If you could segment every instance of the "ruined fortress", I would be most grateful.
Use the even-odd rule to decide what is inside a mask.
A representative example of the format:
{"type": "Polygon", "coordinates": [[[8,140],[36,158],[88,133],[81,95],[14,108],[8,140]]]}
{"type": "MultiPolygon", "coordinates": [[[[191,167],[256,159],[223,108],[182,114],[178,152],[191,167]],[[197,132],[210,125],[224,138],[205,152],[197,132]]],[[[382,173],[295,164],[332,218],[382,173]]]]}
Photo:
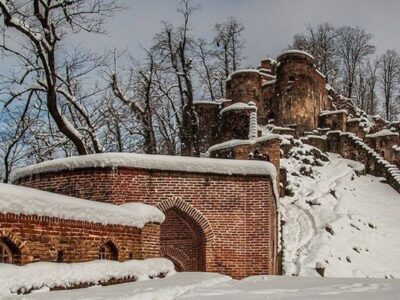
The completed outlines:
{"type": "Polygon", "coordinates": [[[271,161],[278,171],[278,175],[286,170],[280,170],[281,146],[282,135],[290,135],[325,152],[339,153],[345,158],[357,160],[364,164],[368,173],[386,178],[393,188],[400,192],[399,176],[400,158],[400,122],[389,123],[378,116],[370,116],[356,107],[351,100],[336,92],[327,82],[325,76],[314,66],[314,58],[306,52],[294,50],[283,52],[275,61],[269,58],[262,61],[258,69],[248,69],[236,71],[229,76],[226,83],[226,98],[218,101],[200,101],[195,104],[199,123],[200,150],[213,158],[256,159],[271,161]]]}
{"type": "Polygon", "coordinates": [[[399,123],[389,123],[376,116],[369,116],[354,106],[351,100],[340,95],[328,85],[325,78],[315,67],[313,57],[302,51],[287,51],[278,56],[277,60],[265,59],[257,69],[238,70],[230,75],[226,83],[226,97],[217,101],[201,101],[194,103],[199,125],[199,140],[202,158],[112,153],[59,159],[20,169],[14,176],[14,183],[29,194],[35,189],[37,197],[50,198],[60,194],[75,197],[62,199],[67,210],[70,204],[75,209],[88,202],[107,203],[105,210],[128,203],[143,203],[152,206],[165,214],[165,221],[151,220],[139,227],[115,221],[101,223],[77,217],[73,219],[44,210],[19,212],[10,208],[0,212],[0,262],[23,264],[38,261],[78,262],[99,259],[129,260],[165,256],[174,262],[177,270],[218,272],[240,278],[252,275],[279,273],[279,257],[278,206],[279,196],[285,193],[286,170],[280,166],[280,160],[290,145],[284,137],[291,136],[324,151],[339,153],[344,157],[362,162],[367,172],[385,178],[388,184],[400,192],[400,162],[399,123]]]}

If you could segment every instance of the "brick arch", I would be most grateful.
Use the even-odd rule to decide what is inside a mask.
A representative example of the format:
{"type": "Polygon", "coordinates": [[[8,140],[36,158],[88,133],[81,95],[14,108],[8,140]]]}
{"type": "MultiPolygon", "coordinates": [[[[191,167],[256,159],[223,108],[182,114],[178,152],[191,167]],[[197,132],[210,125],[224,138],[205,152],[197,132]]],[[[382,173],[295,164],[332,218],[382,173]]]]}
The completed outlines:
{"type": "Polygon", "coordinates": [[[112,253],[112,255],[115,255],[115,257],[110,259],[118,261],[120,260],[121,253],[120,252],[120,246],[113,237],[106,237],[105,239],[104,237],[98,245],[98,251],[99,251],[103,248],[107,249],[108,248],[110,244],[115,248],[116,253],[112,253]]]}
{"type": "Polygon", "coordinates": [[[165,212],[170,209],[175,208],[183,212],[193,219],[202,229],[206,239],[206,243],[212,243],[214,240],[214,234],[211,226],[209,222],[200,211],[199,211],[191,205],[179,197],[171,197],[170,199],[164,200],[160,203],[155,206],[163,212],[165,212]]]}
{"type": "Polygon", "coordinates": [[[161,246],[160,249],[160,253],[162,257],[166,257],[171,259],[172,261],[180,266],[181,270],[182,271],[189,270],[191,265],[191,263],[190,259],[184,252],[179,250],[172,246],[161,246]]]}
{"type": "Polygon", "coordinates": [[[166,219],[161,225],[161,248],[164,248],[163,251],[169,251],[165,257],[169,257],[186,271],[207,271],[213,263],[214,258],[213,253],[214,233],[210,223],[202,213],[191,205],[178,197],[173,197],[163,201],[156,206],[165,213],[166,219]]]}
{"type": "Polygon", "coordinates": [[[17,256],[16,260],[16,264],[20,264],[23,262],[23,258],[27,257],[30,255],[30,251],[28,247],[25,247],[26,242],[21,241],[21,239],[17,236],[8,231],[0,231],[0,239],[6,239],[12,243],[15,249],[10,249],[12,250],[14,255],[16,254],[17,256]]]}
{"type": "Polygon", "coordinates": [[[0,231],[0,238],[6,238],[13,242],[15,245],[16,246],[22,251],[23,247],[24,249],[25,247],[26,242],[21,241],[21,239],[17,236],[11,233],[12,232],[4,231],[0,231]]]}
{"type": "Polygon", "coordinates": [[[108,243],[109,242],[111,242],[116,248],[119,253],[121,248],[119,244],[114,237],[105,237],[103,238],[102,238],[100,243],[99,243],[98,247],[100,247],[108,243]]]}

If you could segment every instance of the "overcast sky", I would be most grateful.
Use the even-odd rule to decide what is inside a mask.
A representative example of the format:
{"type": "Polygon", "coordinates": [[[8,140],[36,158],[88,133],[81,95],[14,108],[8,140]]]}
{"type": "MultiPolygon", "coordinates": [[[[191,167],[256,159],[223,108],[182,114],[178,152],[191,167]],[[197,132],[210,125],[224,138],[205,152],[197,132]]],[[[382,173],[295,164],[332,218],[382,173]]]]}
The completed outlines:
{"type": "MultiPolygon", "coordinates": [[[[198,0],[193,3],[200,4],[201,9],[194,14],[192,20],[192,27],[197,37],[211,39],[213,34],[213,25],[231,16],[237,17],[246,27],[244,37],[247,46],[244,53],[248,58],[247,64],[257,65],[260,59],[269,55],[274,57],[291,42],[293,34],[303,31],[308,22],[313,25],[324,22],[328,22],[338,26],[343,25],[360,26],[373,34],[373,42],[377,47],[377,52],[381,53],[387,49],[395,49],[400,52],[400,0],[239,0],[198,0]]],[[[103,36],[85,37],[85,43],[89,48],[108,49],[113,47],[129,49],[136,57],[140,57],[144,54],[140,47],[150,47],[152,37],[159,31],[163,19],[177,25],[180,20],[176,10],[177,0],[127,0],[129,8],[116,14],[108,24],[109,36],[103,36]]]]}

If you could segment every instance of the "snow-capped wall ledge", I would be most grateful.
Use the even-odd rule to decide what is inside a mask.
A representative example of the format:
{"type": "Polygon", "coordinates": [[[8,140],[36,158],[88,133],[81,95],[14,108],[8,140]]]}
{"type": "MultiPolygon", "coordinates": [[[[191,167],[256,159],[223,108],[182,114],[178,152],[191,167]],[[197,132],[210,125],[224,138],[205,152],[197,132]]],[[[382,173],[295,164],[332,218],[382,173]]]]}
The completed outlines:
{"type": "Polygon", "coordinates": [[[399,134],[395,132],[393,132],[388,129],[384,129],[380,131],[375,133],[366,135],[366,138],[374,138],[386,136],[399,136],[399,134]]]}
{"type": "Polygon", "coordinates": [[[258,71],[260,70],[252,69],[240,69],[242,70],[238,70],[231,73],[226,80],[227,81],[231,80],[233,76],[241,74],[249,73],[253,73],[257,75],[262,75],[262,72],[258,71]]]}
{"type": "Polygon", "coordinates": [[[251,101],[247,103],[240,102],[232,104],[225,108],[221,110],[221,114],[234,110],[257,110],[257,108],[256,104],[252,101],[251,101]]]}
{"type": "Polygon", "coordinates": [[[292,55],[302,55],[307,57],[313,60],[314,60],[314,57],[310,54],[304,51],[298,50],[288,50],[283,52],[277,57],[277,61],[279,61],[283,56],[292,55]]]}
{"type": "Polygon", "coordinates": [[[79,263],[60,263],[44,262],[32,263],[24,266],[8,265],[3,264],[0,270],[0,296],[8,296],[18,293],[27,293],[31,291],[56,288],[61,289],[75,288],[80,286],[107,285],[110,280],[117,281],[122,279],[122,282],[137,281],[141,281],[159,277],[163,277],[175,274],[174,266],[172,262],[166,259],[160,258],[140,260],[131,260],[124,262],[120,262],[108,260],[101,260],[79,263]]]}
{"type": "Polygon", "coordinates": [[[268,164],[257,161],[216,159],[212,158],[201,158],[177,156],[157,155],[122,153],[105,153],[101,154],[96,154],[57,159],[30,166],[17,170],[13,178],[13,182],[21,178],[33,175],[69,170],[83,169],[88,168],[127,168],[153,170],[185,172],[192,173],[205,173],[229,175],[271,175],[271,169],[268,164]]]}
{"type": "Polygon", "coordinates": [[[320,116],[324,116],[328,115],[339,114],[343,113],[348,114],[347,110],[343,109],[339,110],[327,111],[322,111],[320,114],[320,116]]]}
{"type": "Polygon", "coordinates": [[[104,203],[91,201],[47,192],[25,187],[8,184],[0,184],[0,213],[7,213],[29,215],[34,215],[44,217],[52,217],[62,219],[98,223],[105,225],[117,225],[130,226],[142,228],[148,223],[152,222],[157,223],[162,223],[166,217],[158,208],[141,203],[133,203],[120,206],[104,203]]]}
{"type": "Polygon", "coordinates": [[[281,139],[281,136],[277,134],[268,133],[263,136],[258,138],[253,139],[243,140],[235,139],[237,140],[232,140],[218,144],[215,145],[209,148],[207,152],[211,152],[220,150],[227,149],[243,145],[253,145],[257,143],[274,139],[281,139]]]}

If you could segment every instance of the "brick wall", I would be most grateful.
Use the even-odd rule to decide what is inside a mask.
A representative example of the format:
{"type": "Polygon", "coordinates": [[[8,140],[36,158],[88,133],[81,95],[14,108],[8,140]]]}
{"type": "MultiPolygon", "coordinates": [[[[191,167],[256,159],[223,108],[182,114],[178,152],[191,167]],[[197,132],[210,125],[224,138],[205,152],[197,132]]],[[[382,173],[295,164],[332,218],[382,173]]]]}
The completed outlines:
{"type": "Polygon", "coordinates": [[[258,109],[257,114],[259,120],[265,120],[265,108],[263,99],[262,94],[262,81],[263,77],[260,73],[255,70],[253,71],[248,71],[244,70],[242,71],[238,71],[235,73],[231,74],[231,78],[226,83],[226,98],[231,100],[233,104],[238,102],[242,102],[247,103],[251,101],[255,103],[258,109]]]}
{"type": "Polygon", "coordinates": [[[275,117],[276,124],[280,126],[285,126],[291,124],[296,124],[299,132],[309,131],[318,127],[318,117],[321,111],[327,109],[328,100],[328,95],[325,87],[326,81],[322,76],[317,73],[312,58],[302,54],[291,53],[278,57],[279,65],[277,68],[276,83],[273,108],[275,117]]]}
{"type": "Polygon", "coordinates": [[[277,173],[277,179],[279,183],[280,157],[280,140],[281,139],[277,138],[267,140],[258,142],[251,144],[246,144],[228,148],[212,151],[209,156],[213,158],[236,159],[244,160],[253,159],[264,159],[263,155],[267,154],[271,163],[275,166],[277,173]],[[260,157],[254,156],[255,153],[258,153],[260,157]],[[250,156],[251,153],[253,156],[250,156]]]}
{"type": "Polygon", "coordinates": [[[124,261],[130,259],[142,259],[146,258],[159,257],[159,245],[160,225],[156,224],[148,224],[142,229],[128,226],[110,225],[104,225],[80,221],[66,220],[56,218],[8,214],[4,214],[0,213],[0,238],[8,243],[10,248],[16,247],[17,257],[15,263],[20,264],[25,264],[30,262],[45,261],[54,262],[58,260],[62,252],[62,260],[65,262],[81,262],[99,259],[99,252],[100,246],[110,242],[117,248],[119,261],[124,261]]]}
{"type": "Polygon", "coordinates": [[[158,171],[120,168],[115,170],[109,169],[85,169],[30,176],[19,180],[19,184],[44,190],[50,190],[54,192],[99,201],[118,204],[140,201],[157,206],[167,214],[167,219],[161,226],[161,252],[187,270],[203,270],[228,274],[237,278],[260,274],[276,274],[277,214],[271,180],[268,176],[234,176],[158,171]],[[181,234],[179,238],[170,233],[177,232],[181,234]],[[181,244],[176,240],[183,239],[181,244]]]}
{"type": "Polygon", "coordinates": [[[341,112],[327,114],[319,116],[319,127],[322,128],[329,128],[332,130],[337,130],[346,131],[347,113],[343,111],[339,111],[341,112]]]}

